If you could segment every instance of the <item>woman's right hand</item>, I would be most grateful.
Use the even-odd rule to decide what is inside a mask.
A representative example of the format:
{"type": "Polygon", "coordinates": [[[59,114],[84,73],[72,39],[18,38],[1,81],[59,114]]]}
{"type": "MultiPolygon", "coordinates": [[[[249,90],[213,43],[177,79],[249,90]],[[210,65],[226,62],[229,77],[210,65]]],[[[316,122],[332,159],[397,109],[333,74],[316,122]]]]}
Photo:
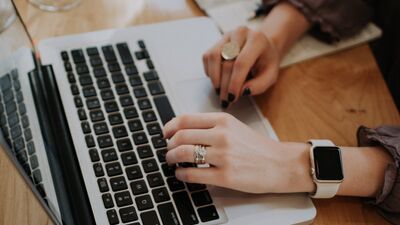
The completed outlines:
{"type": "Polygon", "coordinates": [[[227,34],[214,46],[203,55],[203,60],[205,72],[210,78],[217,93],[220,97],[222,107],[227,108],[229,104],[237,100],[239,96],[255,95],[263,93],[265,91],[276,82],[278,74],[280,61],[281,57],[274,43],[263,33],[259,31],[252,30],[246,27],[240,27],[227,34]],[[221,59],[221,51],[224,44],[230,42],[236,42],[240,47],[241,51],[235,60],[229,61],[221,59]]]}

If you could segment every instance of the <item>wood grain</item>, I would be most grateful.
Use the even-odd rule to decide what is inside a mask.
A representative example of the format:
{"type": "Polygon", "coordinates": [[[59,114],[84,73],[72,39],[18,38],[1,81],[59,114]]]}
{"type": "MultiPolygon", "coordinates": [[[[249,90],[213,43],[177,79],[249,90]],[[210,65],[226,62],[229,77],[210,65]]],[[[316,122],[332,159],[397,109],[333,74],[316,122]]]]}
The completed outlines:
{"type": "MultiPolygon", "coordinates": [[[[328,138],[341,145],[350,146],[356,145],[355,133],[359,125],[364,125],[373,127],[382,124],[400,124],[400,117],[368,46],[364,45],[360,47],[317,59],[308,61],[283,70],[277,83],[272,89],[256,98],[259,105],[264,113],[270,120],[280,139],[286,141],[305,141],[310,138],[328,138]]],[[[42,11],[28,4],[26,0],[14,0],[31,34],[36,41],[49,37],[120,27],[151,23],[204,15],[191,0],[86,0],[79,7],[67,12],[51,13],[42,11]]],[[[0,216],[0,224],[9,225],[31,224],[35,225],[52,224],[16,170],[2,151],[0,151],[0,216]]],[[[314,224],[388,224],[372,207],[367,206],[358,198],[337,197],[331,200],[314,200],[318,213],[314,224]]]]}

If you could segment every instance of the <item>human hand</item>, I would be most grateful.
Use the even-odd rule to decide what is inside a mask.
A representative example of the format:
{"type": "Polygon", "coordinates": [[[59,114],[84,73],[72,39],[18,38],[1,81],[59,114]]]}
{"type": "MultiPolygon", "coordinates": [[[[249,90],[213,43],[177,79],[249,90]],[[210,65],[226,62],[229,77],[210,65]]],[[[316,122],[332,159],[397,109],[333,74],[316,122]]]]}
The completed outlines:
{"type": "Polygon", "coordinates": [[[210,168],[176,168],[176,176],[179,180],[190,183],[201,183],[214,185],[252,193],[308,192],[313,190],[313,183],[309,174],[309,159],[308,148],[306,144],[296,144],[280,143],[260,135],[227,113],[202,113],[204,114],[185,115],[177,117],[166,124],[163,130],[164,138],[169,139],[166,159],[169,164],[187,162],[194,163],[194,145],[203,145],[207,147],[206,162],[210,164],[210,168]]]}
{"type": "Polygon", "coordinates": [[[263,33],[259,31],[252,30],[246,27],[240,27],[235,30],[227,34],[214,46],[203,55],[203,61],[205,73],[209,76],[217,93],[220,97],[222,107],[227,108],[229,104],[237,100],[239,96],[256,95],[262,93],[275,83],[277,79],[281,57],[274,43],[263,33]],[[221,51],[224,44],[229,42],[235,42],[240,46],[241,50],[236,59],[231,61],[224,61],[221,57],[221,51]]]}

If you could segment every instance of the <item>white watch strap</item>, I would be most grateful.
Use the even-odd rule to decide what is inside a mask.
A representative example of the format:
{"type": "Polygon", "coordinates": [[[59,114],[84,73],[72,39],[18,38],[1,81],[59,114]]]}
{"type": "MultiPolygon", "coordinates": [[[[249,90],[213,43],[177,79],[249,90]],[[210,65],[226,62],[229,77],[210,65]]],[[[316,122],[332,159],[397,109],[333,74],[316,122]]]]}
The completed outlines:
{"type": "MultiPolygon", "coordinates": [[[[340,183],[323,183],[314,181],[316,185],[316,189],[315,193],[310,193],[310,197],[315,198],[331,198],[335,196],[340,186],[340,183]]],[[[319,140],[313,139],[308,141],[313,147],[317,146],[326,147],[336,147],[336,146],[332,141],[328,140],[319,140]]]]}

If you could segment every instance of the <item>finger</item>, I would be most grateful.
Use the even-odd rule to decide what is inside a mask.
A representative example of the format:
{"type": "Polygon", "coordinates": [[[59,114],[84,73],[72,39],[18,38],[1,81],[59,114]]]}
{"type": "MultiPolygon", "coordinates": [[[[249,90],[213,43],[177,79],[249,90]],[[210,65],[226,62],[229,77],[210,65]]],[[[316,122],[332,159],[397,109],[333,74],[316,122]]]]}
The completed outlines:
{"type": "Polygon", "coordinates": [[[269,67],[271,68],[266,68],[260,71],[261,72],[256,72],[256,75],[251,79],[245,82],[240,93],[244,96],[255,95],[261,94],[264,92],[276,82],[278,71],[279,70],[274,67],[269,67]]]}
{"type": "Polygon", "coordinates": [[[229,36],[225,35],[209,52],[207,55],[207,69],[211,80],[213,85],[216,90],[220,88],[221,74],[221,51],[223,44],[227,43],[229,40],[229,36]]]}
{"type": "Polygon", "coordinates": [[[207,57],[208,52],[207,52],[203,54],[202,58],[203,64],[203,68],[206,75],[209,76],[208,68],[208,64],[207,57]]]}
{"type": "Polygon", "coordinates": [[[178,167],[176,170],[175,174],[177,178],[178,179],[184,182],[191,183],[197,183],[213,185],[218,185],[220,181],[219,176],[219,171],[218,169],[214,167],[206,168],[194,168],[190,167],[186,168],[178,167]]]}
{"type": "Polygon", "coordinates": [[[175,134],[178,130],[187,129],[206,129],[214,127],[216,125],[218,116],[214,113],[198,113],[196,114],[187,114],[176,117],[171,120],[164,126],[163,131],[163,137],[165,138],[169,138],[175,134]]]}
{"type": "Polygon", "coordinates": [[[236,60],[232,70],[232,74],[230,78],[228,90],[228,100],[231,102],[237,99],[237,98],[241,93],[242,88],[247,76],[250,72],[251,68],[256,64],[257,60],[262,54],[264,50],[265,42],[264,38],[258,35],[264,35],[262,34],[255,34],[248,39],[236,60]]]}
{"type": "Polygon", "coordinates": [[[212,146],[215,142],[215,138],[212,131],[209,130],[211,129],[186,129],[184,130],[180,130],[176,132],[174,136],[168,141],[168,149],[173,149],[181,145],[199,145],[212,146]]]}
{"type": "Polygon", "coordinates": [[[248,28],[243,26],[238,28],[233,32],[230,35],[230,41],[238,44],[240,48],[241,49],[245,43],[247,36],[248,28]]]}
{"type": "MultiPolygon", "coordinates": [[[[195,157],[195,145],[181,145],[177,147],[168,151],[166,155],[166,161],[170,164],[183,163],[185,162],[194,163],[195,157]]],[[[216,161],[215,149],[212,149],[212,147],[207,147],[207,152],[205,157],[206,163],[213,165],[217,165],[218,161],[217,159],[216,161]]]]}
{"type": "Polygon", "coordinates": [[[228,108],[229,104],[228,99],[228,90],[229,82],[231,74],[234,61],[223,61],[222,66],[221,86],[220,98],[221,100],[221,107],[224,108],[228,108]]]}

